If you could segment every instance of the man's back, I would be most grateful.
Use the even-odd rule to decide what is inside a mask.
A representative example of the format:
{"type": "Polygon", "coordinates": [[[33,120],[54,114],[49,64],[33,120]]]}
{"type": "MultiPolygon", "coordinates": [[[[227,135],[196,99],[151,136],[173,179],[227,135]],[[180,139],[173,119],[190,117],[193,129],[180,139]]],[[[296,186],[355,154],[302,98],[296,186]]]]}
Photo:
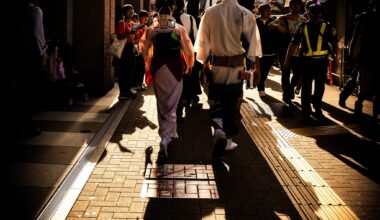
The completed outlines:
{"type": "Polygon", "coordinates": [[[368,54],[374,54],[377,52],[375,47],[375,43],[377,39],[376,34],[372,31],[375,26],[376,19],[375,16],[376,16],[374,12],[365,12],[359,15],[358,15],[356,23],[355,30],[352,41],[350,47],[350,54],[354,62],[361,63],[363,62],[370,63],[376,62],[374,60],[374,56],[368,56],[368,54]]]}
{"type": "Polygon", "coordinates": [[[243,29],[243,19],[253,19],[253,14],[248,11],[242,7],[235,4],[218,4],[209,8],[205,14],[203,18],[205,23],[210,29],[210,39],[214,39],[210,44],[210,48],[213,55],[222,56],[226,56],[239,54],[244,53],[243,48],[241,44],[241,37],[243,29]]]}
{"type": "Polygon", "coordinates": [[[260,36],[254,17],[253,13],[238,4],[236,0],[225,0],[221,3],[213,6],[206,11],[202,19],[194,49],[198,52],[197,59],[201,62],[205,62],[210,54],[214,56],[231,56],[246,53],[246,57],[253,61],[256,56],[262,56],[260,36]],[[250,43],[248,49],[244,50],[241,42],[242,36],[250,43]]]}

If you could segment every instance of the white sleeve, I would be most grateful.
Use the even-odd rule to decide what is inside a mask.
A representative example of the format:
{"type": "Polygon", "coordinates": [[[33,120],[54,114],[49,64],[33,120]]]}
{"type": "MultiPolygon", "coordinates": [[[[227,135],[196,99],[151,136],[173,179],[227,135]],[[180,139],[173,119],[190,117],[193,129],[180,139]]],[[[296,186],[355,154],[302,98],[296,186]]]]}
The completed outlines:
{"type": "Polygon", "coordinates": [[[207,59],[209,55],[210,51],[209,45],[210,31],[208,25],[208,13],[206,12],[203,17],[201,21],[194,46],[194,50],[197,54],[197,55],[196,59],[203,64],[207,59]]]}
{"type": "Polygon", "coordinates": [[[246,38],[249,42],[249,48],[246,55],[248,59],[254,61],[256,56],[262,56],[262,51],[260,33],[257,25],[253,15],[252,13],[245,13],[244,15],[243,28],[243,33],[246,38]]]}

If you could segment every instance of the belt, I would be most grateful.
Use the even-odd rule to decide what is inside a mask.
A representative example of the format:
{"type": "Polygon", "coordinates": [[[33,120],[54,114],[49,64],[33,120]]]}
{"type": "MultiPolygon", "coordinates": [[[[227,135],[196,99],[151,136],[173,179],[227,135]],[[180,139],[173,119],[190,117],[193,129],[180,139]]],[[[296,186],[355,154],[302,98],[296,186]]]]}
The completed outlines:
{"type": "Polygon", "coordinates": [[[235,67],[239,67],[244,66],[244,64],[245,54],[238,54],[240,55],[228,56],[212,56],[211,59],[211,64],[217,66],[235,67]]]}

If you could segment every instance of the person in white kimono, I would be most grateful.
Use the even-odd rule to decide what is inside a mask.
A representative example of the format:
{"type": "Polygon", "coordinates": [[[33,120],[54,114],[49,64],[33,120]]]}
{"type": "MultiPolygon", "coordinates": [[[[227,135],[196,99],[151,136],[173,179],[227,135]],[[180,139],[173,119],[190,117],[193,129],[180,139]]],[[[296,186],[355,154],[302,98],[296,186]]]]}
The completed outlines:
{"type": "Polygon", "coordinates": [[[172,4],[165,4],[159,11],[159,15],[151,28],[147,29],[141,38],[139,43],[140,47],[140,51],[144,57],[146,65],[152,75],[154,92],[157,102],[159,129],[159,134],[161,138],[159,155],[159,159],[164,159],[168,157],[167,147],[173,137],[177,137],[176,111],[179,100],[183,89],[182,74],[189,74],[194,64],[194,52],[192,43],[188,36],[186,29],[182,25],[176,24],[175,20],[172,16],[172,4]]]}
{"type": "Polygon", "coordinates": [[[260,36],[253,13],[245,8],[238,4],[237,0],[224,0],[219,4],[217,4],[207,9],[201,21],[197,37],[194,48],[197,54],[197,60],[204,64],[204,71],[211,75],[211,80],[208,97],[210,105],[210,115],[211,123],[214,129],[215,144],[212,156],[215,159],[220,158],[225,150],[234,150],[238,145],[232,141],[232,136],[238,134],[238,126],[240,122],[240,108],[243,95],[243,80],[248,79],[253,75],[255,84],[259,83],[260,71],[258,61],[258,57],[262,55],[260,36]],[[255,62],[253,70],[245,71],[245,59],[247,58],[255,62]],[[249,43],[248,51],[244,51],[241,40],[243,36],[249,43]]]}

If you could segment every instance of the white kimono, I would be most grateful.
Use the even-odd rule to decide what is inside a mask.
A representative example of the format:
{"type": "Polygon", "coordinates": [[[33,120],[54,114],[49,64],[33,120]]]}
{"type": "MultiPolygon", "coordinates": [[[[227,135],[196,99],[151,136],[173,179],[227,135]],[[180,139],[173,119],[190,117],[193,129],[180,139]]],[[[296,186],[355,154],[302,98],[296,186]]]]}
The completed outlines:
{"type": "MultiPolygon", "coordinates": [[[[201,21],[194,47],[194,49],[197,54],[197,60],[202,63],[206,61],[210,54],[214,56],[231,56],[246,53],[247,58],[248,58],[254,62],[255,56],[262,56],[260,35],[253,13],[249,11],[249,10],[238,4],[237,0],[223,0],[221,4],[217,4],[207,9],[201,21]],[[241,34],[250,42],[249,51],[245,51],[241,42],[241,34]]],[[[236,84],[242,81],[238,79],[238,73],[244,69],[244,67],[238,67],[212,66],[213,78],[213,82],[219,84],[236,84]]]]}

